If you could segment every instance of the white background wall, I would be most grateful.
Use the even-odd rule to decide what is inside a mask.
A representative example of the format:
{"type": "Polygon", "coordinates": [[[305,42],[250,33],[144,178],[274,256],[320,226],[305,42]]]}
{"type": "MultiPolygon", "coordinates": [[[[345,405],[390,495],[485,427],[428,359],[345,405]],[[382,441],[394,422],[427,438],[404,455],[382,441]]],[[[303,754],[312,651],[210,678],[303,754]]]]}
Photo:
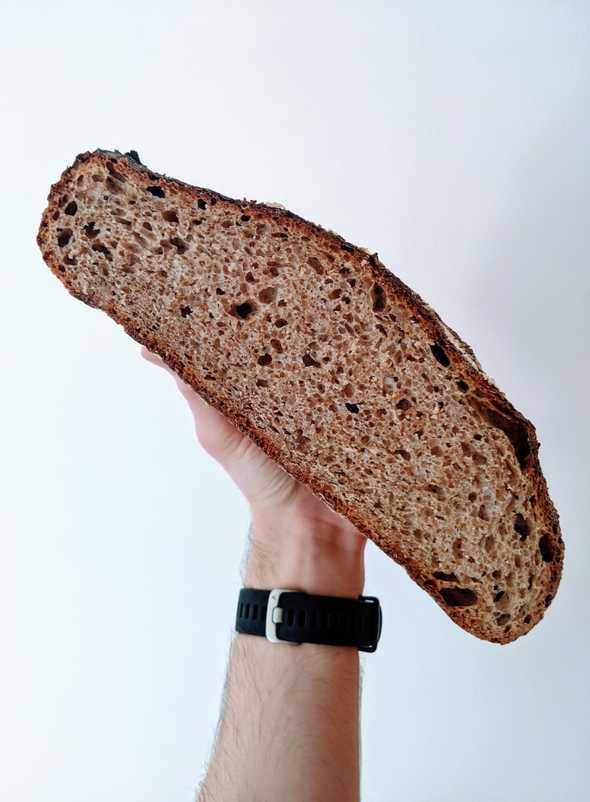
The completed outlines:
{"type": "Polygon", "coordinates": [[[138,346],[103,314],[74,301],[44,266],[34,240],[49,186],[80,151],[97,147],[135,148],[151,168],[230,195],[276,201],[374,251],[473,345],[484,367],[538,428],[543,468],[561,518],[567,550],[563,585],[545,620],[529,636],[505,648],[481,642],[459,630],[373,543],[368,545],[366,592],[380,596],[386,621],[378,653],[363,656],[363,800],[367,802],[568,802],[587,798],[590,733],[588,413],[589,375],[590,8],[586,2],[175,2],[23,2],[1,5],[0,105],[2,265],[0,271],[0,340],[2,351],[0,510],[0,798],[17,802],[178,802],[192,799],[207,760],[217,717],[239,581],[239,566],[248,523],[246,507],[233,485],[195,443],[189,414],[170,377],[139,359],[138,346]]]}

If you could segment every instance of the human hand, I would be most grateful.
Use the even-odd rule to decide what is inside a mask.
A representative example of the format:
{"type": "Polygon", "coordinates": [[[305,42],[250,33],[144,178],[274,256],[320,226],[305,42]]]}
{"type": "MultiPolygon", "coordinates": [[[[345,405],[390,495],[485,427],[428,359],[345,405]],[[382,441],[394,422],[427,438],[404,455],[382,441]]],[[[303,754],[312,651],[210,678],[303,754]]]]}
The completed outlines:
{"type": "Polygon", "coordinates": [[[250,532],[251,552],[245,579],[252,584],[271,583],[275,586],[296,587],[309,592],[339,595],[360,595],[364,582],[363,556],[366,539],[346,518],[330,509],[323,501],[274,462],[248,437],[241,432],[170,369],[161,358],[142,347],[142,356],[148,361],[165,369],[174,378],[192,413],[197,437],[202,446],[227,472],[242,492],[249,504],[252,524],[250,532]]]}

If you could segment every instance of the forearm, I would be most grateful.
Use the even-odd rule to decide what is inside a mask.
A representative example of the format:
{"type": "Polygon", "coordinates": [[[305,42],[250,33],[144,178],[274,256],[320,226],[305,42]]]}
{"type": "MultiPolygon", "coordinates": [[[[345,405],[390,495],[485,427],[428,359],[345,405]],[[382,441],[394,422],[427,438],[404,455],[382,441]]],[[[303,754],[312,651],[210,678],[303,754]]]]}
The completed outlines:
{"type": "MultiPolygon", "coordinates": [[[[235,634],[231,646],[226,685],[226,696],[213,755],[199,795],[199,802],[264,802],[279,799],[283,802],[356,802],[359,798],[359,654],[356,648],[306,644],[293,646],[271,643],[261,637],[235,634]]],[[[246,586],[262,588],[290,587],[316,594],[357,597],[362,592],[364,579],[362,554],[355,550],[345,551],[332,543],[329,528],[316,527],[314,532],[299,532],[287,527],[273,533],[270,522],[255,521],[243,579],[246,586]]]]}

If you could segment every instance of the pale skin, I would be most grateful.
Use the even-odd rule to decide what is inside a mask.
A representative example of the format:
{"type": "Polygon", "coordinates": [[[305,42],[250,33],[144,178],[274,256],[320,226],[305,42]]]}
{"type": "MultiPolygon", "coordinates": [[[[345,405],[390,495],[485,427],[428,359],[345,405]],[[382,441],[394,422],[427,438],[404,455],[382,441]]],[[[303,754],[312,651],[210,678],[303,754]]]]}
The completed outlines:
{"type": "MultiPolygon", "coordinates": [[[[356,648],[309,644],[295,646],[273,644],[262,637],[235,633],[231,644],[222,709],[210,762],[196,802],[356,802],[360,799],[359,737],[359,654],[356,648]]],[[[365,537],[346,519],[332,510],[266,456],[264,452],[169,369],[160,358],[142,348],[143,358],[171,372],[193,415],[197,437],[204,450],[222,465],[248,501],[251,521],[248,552],[242,578],[243,586],[258,588],[287,587],[323,595],[358,597],[363,591],[365,537]]]]}

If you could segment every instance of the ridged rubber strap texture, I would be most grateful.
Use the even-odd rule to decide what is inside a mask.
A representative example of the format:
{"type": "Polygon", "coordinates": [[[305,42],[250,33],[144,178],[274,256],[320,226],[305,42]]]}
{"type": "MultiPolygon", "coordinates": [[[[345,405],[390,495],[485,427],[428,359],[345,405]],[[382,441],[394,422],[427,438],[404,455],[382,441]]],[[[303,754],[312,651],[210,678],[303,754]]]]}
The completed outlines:
{"type": "MultiPolygon", "coordinates": [[[[375,652],[380,637],[382,617],[379,601],[376,597],[360,596],[356,599],[308,594],[300,591],[282,593],[278,605],[282,612],[282,623],[276,623],[276,635],[281,640],[296,643],[310,643],[358,647],[360,651],[375,652]]],[[[243,634],[266,636],[267,603],[271,591],[251,588],[242,588],[239,593],[236,618],[236,631],[243,634]]]]}

